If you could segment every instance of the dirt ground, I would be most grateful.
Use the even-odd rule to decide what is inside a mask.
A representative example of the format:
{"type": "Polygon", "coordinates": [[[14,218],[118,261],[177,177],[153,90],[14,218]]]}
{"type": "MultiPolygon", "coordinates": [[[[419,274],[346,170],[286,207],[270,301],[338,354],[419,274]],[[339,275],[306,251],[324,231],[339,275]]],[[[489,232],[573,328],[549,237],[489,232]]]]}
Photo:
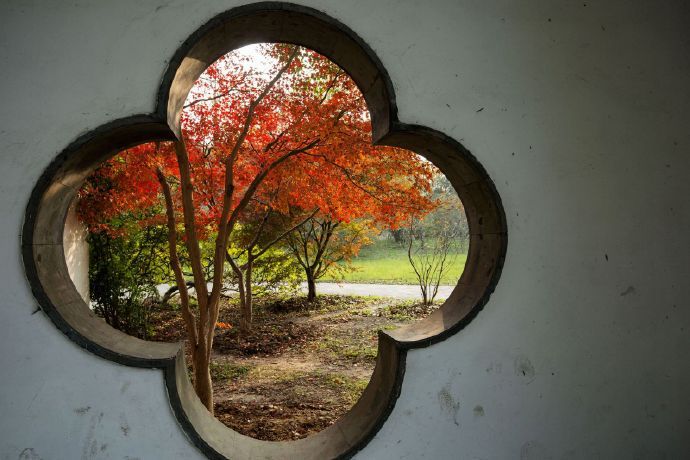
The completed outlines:
{"type": "MultiPolygon", "coordinates": [[[[320,296],[315,303],[309,304],[302,298],[265,298],[257,300],[253,329],[248,335],[242,335],[237,328],[217,329],[211,371],[214,384],[214,410],[217,418],[232,429],[254,438],[273,441],[303,438],[332,424],[355,403],[368,383],[376,361],[378,329],[390,330],[428,314],[436,307],[426,307],[408,301],[385,298],[330,296],[320,296]]],[[[175,341],[184,339],[184,325],[175,306],[153,310],[154,340],[175,341]]],[[[221,308],[220,322],[237,325],[237,306],[232,299],[227,299],[221,308]]]]}

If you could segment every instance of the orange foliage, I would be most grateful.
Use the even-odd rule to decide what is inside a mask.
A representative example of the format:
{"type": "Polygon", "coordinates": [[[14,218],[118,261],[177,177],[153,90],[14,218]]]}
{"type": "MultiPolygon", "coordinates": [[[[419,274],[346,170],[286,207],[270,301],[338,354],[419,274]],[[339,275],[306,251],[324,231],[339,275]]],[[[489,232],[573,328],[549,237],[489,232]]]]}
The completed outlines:
{"type": "MultiPolygon", "coordinates": [[[[240,146],[233,172],[233,206],[237,206],[252,181],[271,164],[287,152],[316,143],[313,147],[286,160],[264,178],[254,196],[255,201],[283,213],[296,209],[308,211],[318,208],[320,214],[336,221],[348,222],[358,218],[367,217],[386,227],[396,228],[410,217],[423,215],[436,205],[429,199],[433,172],[431,165],[412,152],[390,147],[371,146],[371,127],[364,99],[353,81],[333,63],[313,51],[300,49],[297,57],[273,88],[256,107],[246,137],[240,146]]],[[[246,122],[250,106],[286,59],[292,47],[285,45],[262,45],[263,57],[272,63],[267,69],[253,69],[248,66],[249,56],[239,53],[230,53],[208,68],[192,90],[182,116],[183,135],[192,167],[196,225],[202,239],[217,226],[225,187],[226,170],[224,165],[246,122]]],[[[179,195],[179,171],[171,143],[148,143],[122,152],[102,166],[80,192],[80,215],[92,230],[120,231],[112,222],[124,212],[132,213],[142,225],[163,224],[164,218],[160,188],[155,171],[159,167],[168,179],[174,192],[179,195]]]]}

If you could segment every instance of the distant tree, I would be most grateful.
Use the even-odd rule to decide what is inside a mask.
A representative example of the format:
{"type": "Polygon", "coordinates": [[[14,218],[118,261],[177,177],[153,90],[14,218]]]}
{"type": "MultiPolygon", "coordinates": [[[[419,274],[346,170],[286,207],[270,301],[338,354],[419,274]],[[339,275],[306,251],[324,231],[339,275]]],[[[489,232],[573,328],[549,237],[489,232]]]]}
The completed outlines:
{"type": "Polygon", "coordinates": [[[406,239],[408,259],[416,275],[420,289],[423,304],[428,305],[432,304],[436,297],[442,280],[454,263],[457,258],[458,253],[464,249],[468,236],[467,224],[463,206],[460,200],[446,177],[440,174],[435,178],[433,192],[434,198],[438,204],[436,208],[422,219],[414,218],[409,219],[404,238],[406,239]]]}
{"type": "Polygon", "coordinates": [[[411,151],[390,148],[382,149],[373,149],[367,144],[368,138],[353,138],[357,142],[348,146],[348,150],[355,150],[357,160],[347,163],[338,158],[334,159],[307,153],[305,158],[312,159],[319,169],[329,174],[326,180],[310,172],[296,177],[305,184],[309,200],[318,204],[318,213],[291,232],[286,241],[291,251],[304,270],[308,288],[307,300],[312,301],[316,298],[316,281],[329,272],[345,270],[363,245],[370,244],[372,236],[379,233],[381,228],[398,228],[411,218],[420,218],[439,205],[432,199],[433,173],[434,169],[431,164],[411,151]]]}
{"type": "Polygon", "coordinates": [[[358,253],[361,247],[370,243],[371,237],[379,231],[370,219],[359,219],[347,223],[334,220],[326,216],[314,216],[290,233],[287,239],[287,245],[305,273],[308,290],[307,299],[310,303],[316,299],[316,281],[330,272],[347,270],[347,265],[358,253]]]}
{"type": "MultiPolygon", "coordinates": [[[[254,276],[257,265],[264,258],[271,257],[268,263],[263,265],[264,283],[276,284],[275,282],[284,282],[287,277],[285,272],[275,270],[283,267],[288,268],[289,264],[281,263],[280,254],[274,250],[285,238],[312,218],[317,213],[316,209],[307,213],[303,211],[286,223],[270,205],[256,200],[245,212],[242,225],[239,225],[233,239],[233,246],[226,251],[226,259],[232,269],[232,274],[236,279],[238,288],[243,321],[251,324],[252,320],[254,276]],[[279,275],[275,280],[271,279],[271,275],[279,275]]],[[[280,194],[280,187],[272,193],[280,194]]]]}

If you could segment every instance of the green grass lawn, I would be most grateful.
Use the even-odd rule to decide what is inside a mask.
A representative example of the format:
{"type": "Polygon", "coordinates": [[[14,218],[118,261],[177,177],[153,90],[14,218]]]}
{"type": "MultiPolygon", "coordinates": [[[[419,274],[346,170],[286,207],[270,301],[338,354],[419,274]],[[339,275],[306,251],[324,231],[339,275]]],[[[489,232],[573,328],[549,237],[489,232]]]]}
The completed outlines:
{"type": "MultiPolygon", "coordinates": [[[[341,281],[359,283],[406,284],[417,284],[417,278],[408,260],[406,248],[386,239],[383,239],[361,249],[358,257],[353,260],[353,271],[346,272],[342,280],[329,274],[319,281],[341,281]]],[[[453,261],[440,283],[452,285],[456,284],[464,268],[467,253],[457,253],[448,257],[453,261]]]]}

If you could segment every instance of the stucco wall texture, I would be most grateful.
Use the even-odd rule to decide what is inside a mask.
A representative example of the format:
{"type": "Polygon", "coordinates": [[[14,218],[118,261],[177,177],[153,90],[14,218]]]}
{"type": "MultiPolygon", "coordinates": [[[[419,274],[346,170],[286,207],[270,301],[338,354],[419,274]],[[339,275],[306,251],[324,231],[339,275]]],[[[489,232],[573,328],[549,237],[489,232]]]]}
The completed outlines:
{"type": "MultiPolygon", "coordinates": [[[[301,3],[320,10],[349,26],[373,48],[390,74],[396,91],[400,121],[436,128],[466,145],[486,168],[501,195],[508,220],[509,245],[502,277],[488,305],[467,328],[442,343],[410,352],[401,395],[389,419],[357,459],[651,459],[690,458],[690,301],[690,253],[687,240],[690,228],[690,8],[682,1],[410,1],[308,1],[301,3]]],[[[192,31],[217,14],[242,3],[235,1],[104,1],[0,3],[0,236],[0,293],[0,459],[202,459],[178,425],[169,406],[161,371],[129,368],[100,359],[69,341],[39,309],[23,273],[19,237],[29,196],[37,179],[55,155],[81,134],[111,120],[154,110],[156,92],[168,60],[192,31]]]]}

